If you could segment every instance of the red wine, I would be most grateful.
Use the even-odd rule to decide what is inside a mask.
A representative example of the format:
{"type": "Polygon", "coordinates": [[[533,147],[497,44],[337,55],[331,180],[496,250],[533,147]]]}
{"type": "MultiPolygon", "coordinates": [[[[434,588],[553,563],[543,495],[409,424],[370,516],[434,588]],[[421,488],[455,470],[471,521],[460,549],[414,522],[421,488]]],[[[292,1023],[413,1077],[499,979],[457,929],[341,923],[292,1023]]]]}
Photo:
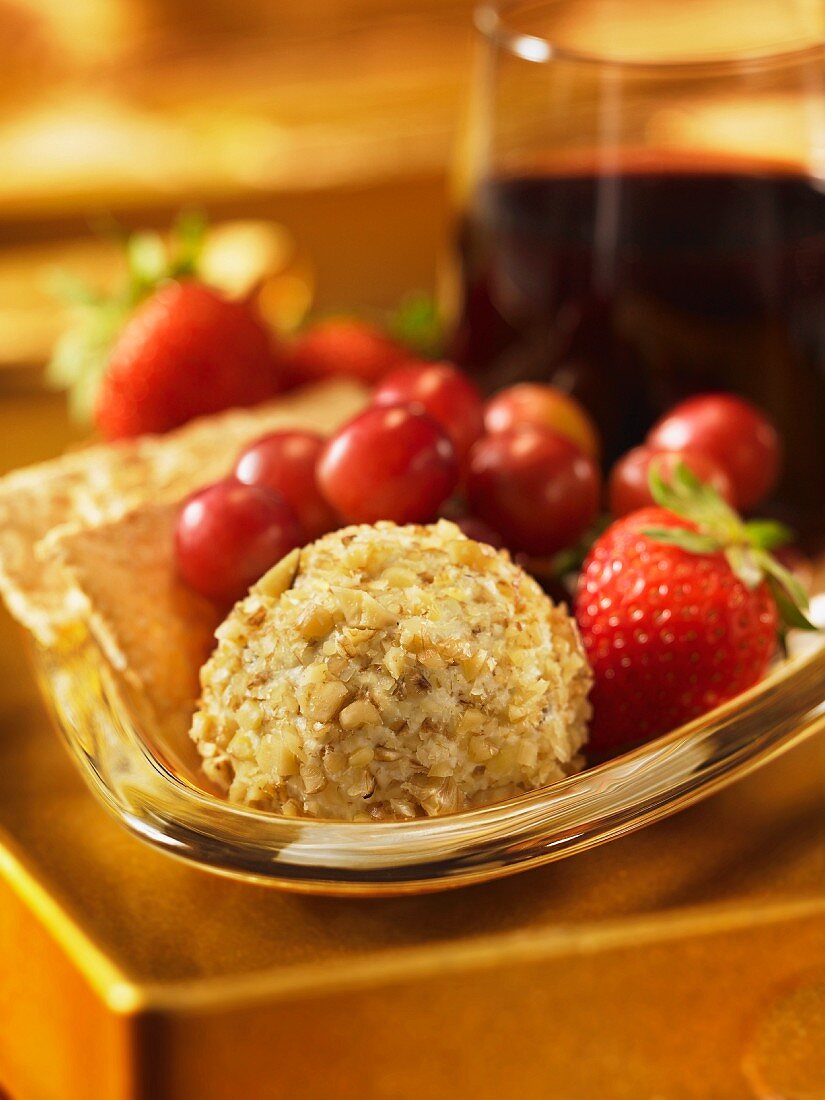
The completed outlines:
{"type": "Polygon", "coordinates": [[[718,161],[701,167],[682,164],[636,167],[631,164],[610,177],[587,172],[494,178],[480,185],[459,234],[463,302],[452,342],[454,355],[490,389],[523,379],[555,381],[581,398],[597,418],[605,438],[608,461],[641,440],[656,416],[691,393],[725,389],[748,397],[773,415],[786,447],[785,474],[772,510],[810,534],[825,530],[825,194],[812,180],[789,172],[718,161]]]}

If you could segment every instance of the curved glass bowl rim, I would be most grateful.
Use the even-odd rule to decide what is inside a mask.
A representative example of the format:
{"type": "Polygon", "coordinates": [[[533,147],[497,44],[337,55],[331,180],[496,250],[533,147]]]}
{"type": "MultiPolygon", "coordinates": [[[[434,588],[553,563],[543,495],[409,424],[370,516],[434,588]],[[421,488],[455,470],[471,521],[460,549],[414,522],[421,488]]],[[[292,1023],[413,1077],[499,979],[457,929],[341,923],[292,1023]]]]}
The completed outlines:
{"type": "Polygon", "coordinates": [[[151,844],[215,872],[296,890],[320,893],[392,894],[441,889],[488,880],[571,855],[642,827],[701,799],[825,725],[825,643],[813,653],[782,665],[749,691],[680,729],[553,785],[488,807],[408,822],[347,822],[291,818],[228,803],[174,774],[160,758],[126,706],[119,678],[88,633],[81,648],[93,663],[102,690],[99,696],[87,695],[90,712],[128,760],[143,769],[141,783],[118,781],[99,739],[89,748],[87,733],[67,718],[55,691],[55,675],[69,673],[68,683],[73,684],[70,661],[59,651],[35,650],[36,663],[48,702],[62,732],[92,789],[122,823],[151,844]]]}
{"type": "Polygon", "coordinates": [[[250,822],[297,822],[309,833],[316,829],[344,828],[348,830],[373,828],[387,834],[393,832],[411,835],[447,821],[454,823],[459,820],[469,828],[483,823],[498,822],[508,818],[518,807],[537,807],[580,785],[582,777],[609,777],[618,771],[632,770],[673,746],[690,742],[699,731],[707,733],[730,718],[738,715],[750,700],[762,698],[765,688],[780,683],[793,673],[800,663],[816,663],[818,654],[789,661],[774,669],[761,681],[745,692],[686,724],[645,744],[641,744],[622,754],[585,768],[555,783],[492,804],[433,817],[399,821],[342,821],[334,819],[292,818],[265,810],[226,801],[176,775],[154,752],[147,736],[138,730],[139,746],[149,763],[169,782],[210,808],[250,822]]]}

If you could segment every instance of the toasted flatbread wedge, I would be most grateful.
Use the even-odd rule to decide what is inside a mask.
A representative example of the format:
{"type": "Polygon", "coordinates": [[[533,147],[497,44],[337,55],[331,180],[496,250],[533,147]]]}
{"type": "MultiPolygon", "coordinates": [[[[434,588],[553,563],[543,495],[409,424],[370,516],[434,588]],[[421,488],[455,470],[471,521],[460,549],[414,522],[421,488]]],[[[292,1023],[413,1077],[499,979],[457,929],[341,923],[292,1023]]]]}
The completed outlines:
{"type": "Polygon", "coordinates": [[[12,614],[43,644],[52,645],[90,606],[67,572],[60,553],[55,553],[57,528],[68,534],[114,521],[147,503],[175,502],[202,485],[226,475],[241,447],[265,432],[294,426],[328,433],[357,412],[365,402],[365,391],[354,383],[338,382],[319,385],[252,409],[231,411],[198,420],[165,436],[148,436],[122,443],[90,447],[55,460],[12,473],[0,481],[0,590],[12,614]]]}
{"type": "Polygon", "coordinates": [[[175,737],[187,729],[198,692],[198,672],[214,645],[214,632],[223,616],[220,611],[181,582],[177,575],[173,541],[177,505],[143,505],[120,520],[97,527],[56,533],[46,548],[59,561],[83,597],[89,627],[114,667],[144,696],[165,734],[175,737]]]}

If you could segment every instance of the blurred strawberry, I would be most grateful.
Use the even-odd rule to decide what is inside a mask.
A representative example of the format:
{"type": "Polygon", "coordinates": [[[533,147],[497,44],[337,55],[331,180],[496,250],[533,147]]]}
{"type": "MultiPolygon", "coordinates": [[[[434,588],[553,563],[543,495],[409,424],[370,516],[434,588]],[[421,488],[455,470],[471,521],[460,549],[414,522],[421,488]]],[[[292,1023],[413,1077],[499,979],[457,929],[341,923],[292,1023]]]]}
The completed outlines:
{"type": "Polygon", "coordinates": [[[392,370],[414,357],[409,348],[391,338],[375,325],[353,317],[328,318],[315,324],[296,337],[287,353],[287,371],[290,383],[296,385],[334,376],[350,377],[370,385],[380,380],[392,370]]]}
{"type": "Polygon", "coordinates": [[[106,439],[115,439],[150,432],[165,432],[198,416],[233,407],[259,403],[278,391],[278,366],[268,333],[249,303],[231,301],[199,282],[168,282],[139,307],[122,330],[111,351],[95,406],[95,422],[106,439]]]}
{"type": "Polygon", "coordinates": [[[155,233],[137,233],[126,241],[127,279],[115,294],[104,295],[71,286],[76,322],[58,343],[47,375],[52,384],[69,390],[71,411],[83,420],[92,417],[107,440],[151,432],[165,432],[197,416],[235,406],[259,403],[283,388],[282,356],[251,301],[229,299],[197,278],[204,228],[202,221],[190,217],[179,220],[168,245],[155,233]]]}

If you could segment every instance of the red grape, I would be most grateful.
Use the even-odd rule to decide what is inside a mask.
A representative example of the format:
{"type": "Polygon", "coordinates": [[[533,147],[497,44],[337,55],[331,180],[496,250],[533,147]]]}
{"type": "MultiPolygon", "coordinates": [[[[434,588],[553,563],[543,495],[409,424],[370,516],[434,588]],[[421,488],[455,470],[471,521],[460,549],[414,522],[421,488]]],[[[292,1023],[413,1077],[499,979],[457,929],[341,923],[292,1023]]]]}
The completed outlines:
{"type": "Polygon", "coordinates": [[[222,604],[229,604],[241,598],[252,584],[287,553],[302,543],[301,531],[295,515],[280,495],[268,488],[244,485],[231,478],[208,486],[189,497],[179,513],[175,534],[175,543],[179,573],[189,586],[206,597],[222,604]]]}
{"type": "Polygon", "coordinates": [[[778,433],[766,415],[747,401],[729,394],[707,394],[689,399],[676,406],[656,424],[648,435],[647,444],[657,449],[677,451],[700,451],[714,459],[727,471],[733,483],[736,507],[742,510],[752,508],[772,490],[778,478],[781,459],[781,446],[778,433]]]}
{"type": "Polygon", "coordinates": [[[523,425],[531,425],[552,430],[572,441],[587,455],[597,458],[600,452],[600,440],[594,423],[584,408],[576,399],[551,384],[521,383],[500,391],[487,404],[484,415],[484,424],[487,432],[493,434],[510,430],[523,425]]]}
{"type": "Polygon", "coordinates": [[[450,363],[412,363],[395,369],[378,385],[373,394],[373,404],[380,406],[403,404],[420,405],[433,419],[437,421],[452,440],[459,461],[463,462],[473,444],[483,433],[483,401],[479,389],[469,377],[450,363]]]}
{"type": "Polygon", "coordinates": [[[534,555],[548,555],[575,544],[598,512],[600,480],[597,464],[564,436],[544,428],[524,426],[481,438],[471,453],[467,485],[469,503],[474,513],[500,533],[511,550],[521,550],[534,555]]]}
{"type": "Polygon", "coordinates": [[[458,467],[453,446],[441,427],[427,414],[408,407],[396,406],[387,408],[370,408],[345,425],[328,443],[320,459],[318,470],[319,483],[326,498],[339,514],[351,523],[371,523],[381,520],[391,520],[399,524],[429,521],[434,517],[439,507],[453,491],[458,481],[458,467]]]}
{"type": "Polygon", "coordinates": [[[649,485],[649,470],[653,460],[657,462],[659,472],[666,481],[670,479],[677,465],[682,463],[701,481],[712,487],[730,504],[734,504],[734,491],[731,479],[723,467],[707,454],[697,451],[661,451],[642,444],[626,453],[613,467],[608,482],[609,507],[614,516],[620,517],[629,513],[655,504],[649,485]]]}
{"type": "Polygon", "coordinates": [[[337,527],[337,517],[322,495],[316,479],[316,465],[327,441],[321,435],[306,431],[283,431],[264,436],[245,449],[238,458],[233,475],[244,484],[263,486],[277,491],[292,509],[300,524],[307,539],[312,540],[337,527]]]}

